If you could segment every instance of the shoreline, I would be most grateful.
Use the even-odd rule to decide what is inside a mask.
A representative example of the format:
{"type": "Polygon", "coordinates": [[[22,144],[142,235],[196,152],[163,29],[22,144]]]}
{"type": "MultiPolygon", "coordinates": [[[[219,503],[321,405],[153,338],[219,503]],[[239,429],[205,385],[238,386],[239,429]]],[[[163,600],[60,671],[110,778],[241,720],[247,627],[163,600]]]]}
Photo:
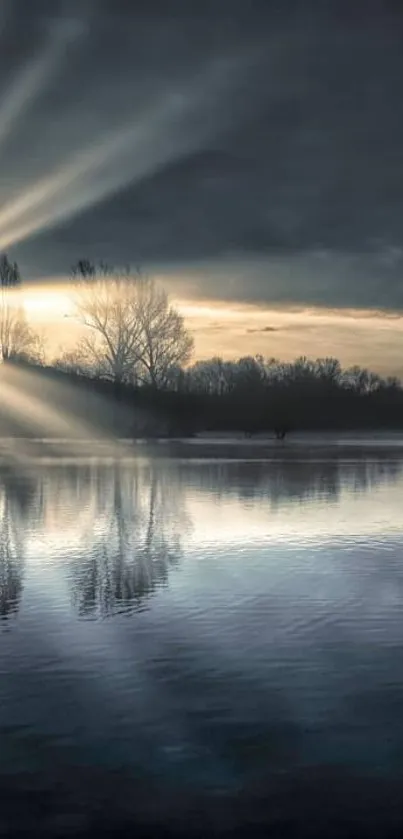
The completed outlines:
{"type": "Polygon", "coordinates": [[[52,462],[62,461],[89,462],[96,460],[111,460],[174,459],[194,461],[248,461],[258,463],[270,462],[339,461],[353,461],[388,458],[395,461],[403,459],[403,434],[344,435],[316,434],[291,435],[284,441],[279,441],[272,437],[243,438],[232,435],[224,436],[185,438],[135,439],[79,438],[0,438],[0,467],[47,461],[52,462]]]}

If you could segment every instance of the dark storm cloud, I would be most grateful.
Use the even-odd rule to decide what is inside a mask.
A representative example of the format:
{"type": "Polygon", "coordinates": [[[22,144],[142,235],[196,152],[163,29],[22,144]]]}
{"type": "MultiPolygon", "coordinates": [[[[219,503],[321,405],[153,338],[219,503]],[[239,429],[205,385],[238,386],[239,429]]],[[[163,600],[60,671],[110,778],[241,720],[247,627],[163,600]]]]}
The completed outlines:
{"type": "Polygon", "coordinates": [[[0,246],[10,248],[28,275],[63,274],[82,253],[119,262],[140,262],[162,273],[176,273],[203,295],[259,301],[391,308],[403,306],[401,282],[403,195],[402,11],[393,2],[271,2],[267,0],[226,0],[179,2],[99,0],[11,0],[2,7],[0,65],[0,149],[1,171],[0,246]]]}

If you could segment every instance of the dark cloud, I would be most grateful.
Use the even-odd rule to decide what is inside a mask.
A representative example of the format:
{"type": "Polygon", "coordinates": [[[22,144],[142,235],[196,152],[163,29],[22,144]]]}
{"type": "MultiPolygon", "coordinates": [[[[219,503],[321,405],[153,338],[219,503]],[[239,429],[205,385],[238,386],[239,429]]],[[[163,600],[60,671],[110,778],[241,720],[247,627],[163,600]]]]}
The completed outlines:
{"type": "Polygon", "coordinates": [[[0,148],[1,174],[0,247],[10,248],[28,275],[61,274],[82,254],[139,263],[194,283],[195,292],[216,297],[335,306],[402,307],[403,101],[401,94],[403,14],[398,3],[369,0],[365,2],[276,2],[269,0],[193,0],[189,2],[89,0],[3,0],[0,61],[0,148]]]}

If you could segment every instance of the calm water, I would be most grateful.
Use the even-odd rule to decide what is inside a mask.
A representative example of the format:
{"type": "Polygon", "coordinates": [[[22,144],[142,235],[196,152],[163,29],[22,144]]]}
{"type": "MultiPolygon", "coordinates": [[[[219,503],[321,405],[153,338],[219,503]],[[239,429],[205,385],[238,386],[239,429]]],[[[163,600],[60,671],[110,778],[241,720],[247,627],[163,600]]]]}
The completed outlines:
{"type": "Polygon", "coordinates": [[[270,824],[273,835],[350,835],[347,828],[364,829],[366,835],[390,835],[403,824],[403,518],[403,462],[385,457],[350,462],[334,459],[265,462],[158,459],[107,465],[55,462],[0,470],[0,832],[28,828],[61,833],[132,825],[169,826],[181,835],[248,829],[250,834],[270,824]]]}

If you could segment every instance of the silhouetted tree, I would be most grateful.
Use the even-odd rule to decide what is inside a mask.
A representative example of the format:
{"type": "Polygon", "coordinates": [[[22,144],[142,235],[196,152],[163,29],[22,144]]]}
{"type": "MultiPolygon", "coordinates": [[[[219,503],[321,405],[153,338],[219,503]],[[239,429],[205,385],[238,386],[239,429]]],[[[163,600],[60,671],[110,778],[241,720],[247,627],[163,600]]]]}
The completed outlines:
{"type": "Polygon", "coordinates": [[[166,291],[159,287],[151,279],[141,283],[139,290],[138,309],[138,315],[141,337],[139,345],[139,357],[135,367],[138,381],[158,387],[164,387],[168,384],[171,371],[179,365],[189,361],[193,348],[193,339],[185,328],[184,319],[175,308],[170,305],[166,291]]]}
{"type": "Polygon", "coordinates": [[[27,322],[17,293],[21,285],[21,276],[17,262],[10,262],[6,254],[2,254],[0,258],[0,350],[3,361],[13,358],[22,357],[28,358],[36,362],[40,361],[41,355],[41,350],[39,338],[27,322]]]}
{"type": "Polygon", "coordinates": [[[119,270],[102,263],[96,266],[87,260],[80,260],[72,271],[77,287],[77,312],[87,330],[77,349],[76,360],[83,369],[92,369],[96,375],[111,379],[118,385],[124,382],[149,384],[155,387],[165,387],[169,380],[171,369],[189,361],[193,346],[193,340],[186,330],[182,316],[171,306],[164,290],[157,286],[153,279],[143,275],[139,271],[119,270]]]}
{"type": "Polygon", "coordinates": [[[211,429],[243,430],[249,436],[254,432],[272,430],[280,439],[292,429],[352,427],[376,427],[380,425],[403,425],[403,392],[400,382],[395,378],[383,379],[378,375],[358,367],[343,370],[338,359],[325,357],[314,360],[306,357],[297,358],[294,362],[282,362],[275,359],[264,360],[260,357],[248,358],[230,362],[217,358],[198,362],[187,369],[181,382],[182,392],[196,395],[204,402],[203,417],[204,427],[211,429]]]}
{"type": "Polygon", "coordinates": [[[364,394],[373,392],[380,388],[382,381],[380,376],[358,366],[353,366],[345,371],[343,375],[343,380],[345,386],[360,394],[364,394]]]}
{"type": "MultiPolygon", "coordinates": [[[[162,387],[150,387],[150,378],[135,375],[123,382],[121,390],[122,407],[133,417],[122,436],[134,432],[134,415],[142,415],[140,426],[136,424],[135,436],[185,435],[203,431],[242,431],[248,435],[260,432],[282,435],[291,431],[337,429],[403,428],[403,390],[401,382],[395,377],[384,378],[358,367],[343,370],[338,360],[324,357],[314,360],[302,357],[293,362],[282,362],[278,360],[246,357],[236,361],[213,358],[182,368],[179,364],[170,367],[162,387]]],[[[94,369],[89,373],[81,365],[76,353],[58,361],[56,367],[41,371],[48,378],[64,376],[80,384],[83,392],[95,391],[105,396],[112,414],[117,416],[116,405],[110,399],[114,391],[114,380],[104,378],[101,371],[96,375],[94,369]]]]}

